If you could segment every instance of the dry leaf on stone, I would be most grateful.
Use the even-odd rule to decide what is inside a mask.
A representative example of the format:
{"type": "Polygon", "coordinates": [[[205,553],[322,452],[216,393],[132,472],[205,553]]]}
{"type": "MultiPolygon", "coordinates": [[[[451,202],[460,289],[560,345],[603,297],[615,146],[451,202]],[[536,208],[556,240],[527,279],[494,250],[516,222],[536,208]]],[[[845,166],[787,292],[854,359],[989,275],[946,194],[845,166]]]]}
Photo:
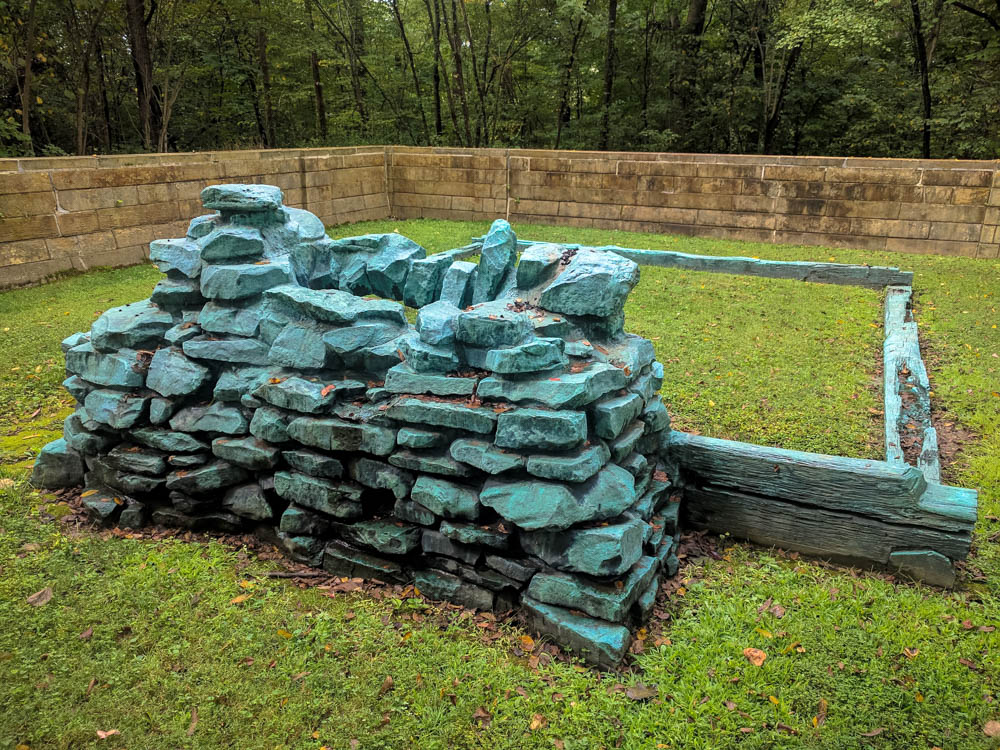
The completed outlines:
{"type": "Polygon", "coordinates": [[[758,667],[762,665],[767,658],[767,654],[762,650],[755,648],[745,648],[743,654],[750,663],[758,667]]]}
{"type": "Polygon", "coordinates": [[[50,586],[43,589],[27,597],[26,601],[32,606],[39,607],[48,603],[53,598],[53,592],[50,586]]]}

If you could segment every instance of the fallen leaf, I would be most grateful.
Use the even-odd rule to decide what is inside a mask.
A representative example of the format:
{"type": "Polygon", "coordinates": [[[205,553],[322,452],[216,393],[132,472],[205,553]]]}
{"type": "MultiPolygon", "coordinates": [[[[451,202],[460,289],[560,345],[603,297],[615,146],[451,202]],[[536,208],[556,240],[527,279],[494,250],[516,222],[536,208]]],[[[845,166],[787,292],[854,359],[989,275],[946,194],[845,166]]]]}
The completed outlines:
{"type": "Polygon", "coordinates": [[[92,636],[94,631],[93,632],[93,627],[89,627],[79,634],[78,638],[85,641],[89,640],[92,636]]]}
{"type": "Polygon", "coordinates": [[[864,733],[860,736],[869,737],[874,737],[880,735],[886,730],[883,726],[878,728],[874,729],[869,732],[864,733]]]}
{"type": "Polygon", "coordinates": [[[53,598],[53,592],[50,586],[43,589],[29,596],[26,600],[31,606],[38,607],[45,605],[53,598]]]}
{"type": "Polygon", "coordinates": [[[247,594],[243,594],[236,597],[230,600],[230,604],[239,604],[244,602],[249,599],[251,595],[247,594]]]}
{"type": "Polygon", "coordinates": [[[746,659],[753,665],[758,667],[762,665],[767,658],[767,654],[762,650],[755,648],[746,648],[743,652],[746,659]]]}
{"type": "Polygon", "coordinates": [[[547,725],[547,719],[543,715],[535,713],[533,716],[529,726],[530,730],[534,731],[547,725]]]}
{"type": "Polygon", "coordinates": [[[658,695],[658,688],[655,686],[647,686],[640,682],[626,688],[625,694],[630,700],[639,701],[651,699],[658,695]]]}
{"type": "Polygon", "coordinates": [[[96,731],[98,738],[103,739],[116,735],[120,735],[122,733],[116,729],[112,729],[110,730],[98,730],[96,731]]]}
{"type": "Polygon", "coordinates": [[[329,384],[322,388],[320,393],[321,397],[325,397],[337,387],[333,384],[329,384]]]}
{"type": "Polygon", "coordinates": [[[291,639],[294,635],[292,633],[282,628],[277,630],[277,635],[283,638],[287,639],[291,639]]]}
{"type": "Polygon", "coordinates": [[[986,722],[983,728],[983,731],[986,736],[993,738],[1000,737],[1000,721],[994,720],[986,722]]]}
{"type": "Polygon", "coordinates": [[[198,711],[197,706],[192,708],[191,716],[191,720],[189,726],[187,730],[187,736],[191,737],[194,733],[198,722],[198,711]]]}
{"type": "Polygon", "coordinates": [[[487,711],[483,706],[476,709],[473,715],[473,722],[479,722],[483,728],[489,727],[492,720],[492,714],[487,711]]]}
{"type": "Polygon", "coordinates": [[[533,639],[530,635],[523,635],[519,638],[521,647],[525,651],[531,651],[534,649],[535,643],[533,639]]]}
{"type": "Polygon", "coordinates": [[[816,727],[822,726],[826,722],[828,707],[828,703],[826,699],[820,699],[817,714],[813,719],[813,726],[816,727]]]}
{"type": "Polygon", "coordinates": [[[386,677],[382,684],[377,697],[382,697],[388,692],[392,690],[394,686],[394,679],[390,676],[386,676],[386,677]]]}

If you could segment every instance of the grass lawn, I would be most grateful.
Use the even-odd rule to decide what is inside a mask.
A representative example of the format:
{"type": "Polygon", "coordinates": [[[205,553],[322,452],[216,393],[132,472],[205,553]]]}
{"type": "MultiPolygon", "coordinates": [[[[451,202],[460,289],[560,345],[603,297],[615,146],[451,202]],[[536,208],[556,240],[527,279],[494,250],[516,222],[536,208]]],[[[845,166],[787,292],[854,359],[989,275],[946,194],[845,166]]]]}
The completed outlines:
{"type": "MultiPolygon", "coordinates": [[[[216,542],[136,539],[75,530],[54,520],[62,506],[24,485],[25,470],[38,447],[59,434],[72,400],[57,387],[64,376],[58,342],[112,306],[146,297],[160,274],[148,267],[96,272],[0,296],[0,565],[0,748],[174,748],[528,747],[561,748],[997,748],[983,729],[1000,714],[1000,512],[1000,262],[743,243],[555,227],[515,226],[522,237],[768,258],[872,263],[913,269],[922,341],[932,374],[936,423],[969,432],[960,452],[945,457],[946,480],[982,490],[975,549],[961,590],[949,593],[791,558],[780,553],[722,541],[722,560],[692,559],[683,570],[684,586],[658,603],[667,620],[662,636],[650,636],[628,672],[604,675],[561,661],[530,660],[519,630],[390,592],[333,594],[258,576],[275,564],[216,542]],[[632,701],[620,684],[657,686],[657,699],[632,701]],[[49,603],[33,608],[25,598],[48,586],[55,594],[49,603]],[[744,647],[761,648],[769,655],[760,668],[742,657],[744,647]],[[97,731],[120,731],[100,740],[97,731]]],[[[627,305],[627,328],[653,340],[666,370],[662,394],[679,429],[792,448],[864,457],[881,457],[881,296],[861,289],[643,267],[642,280],[627,305]]],[[[397,229],[433,250],[464,244],[487,224],[405,220],[334,228],[333,236],[397,229]]]]}

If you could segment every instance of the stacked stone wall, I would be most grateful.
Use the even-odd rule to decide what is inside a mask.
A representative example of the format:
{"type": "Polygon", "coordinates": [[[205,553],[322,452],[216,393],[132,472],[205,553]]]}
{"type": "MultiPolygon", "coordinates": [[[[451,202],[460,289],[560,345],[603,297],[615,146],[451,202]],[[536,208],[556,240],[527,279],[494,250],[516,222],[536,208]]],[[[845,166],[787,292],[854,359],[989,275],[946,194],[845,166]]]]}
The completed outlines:
{"type": "Polygon", "coordinates": [[[184,238],[152,241],[149,255],[165,274],[148,299],[106,311],[88,331],[64,341],[68,390],[78,402],[61,438],[45,447],[36,464],[32,482],[45,488],[83,483],[82,501],[98,522],[130,527],[152,522],[191,529],[254,530],[282,544],[293,558],[340,575],[414,582],[425,595],[483,609],[523,608],[535,627],[605,667],[618,663],[630,645],[630,630],[648,618],[662,577],[676,574],[680,496],[663,453],[670,433],[668,412],[658,396],[664,374],[649,340],[624,333],[624,302],[640,276],[634,261],[596,249],[534,244],[519,254],[510,224],[498,219],[481,245],[478,265],[458,259],[464,249],[433,254],[399,234],[367,235],[332,241],[315,214],[281,205],[281,191],[271,186],[221,185],[203,190],[204,206],[218,212],[192,220],[184,238]],[[419,309],[415,326],[408,323],[402,302],[419,309]]]}

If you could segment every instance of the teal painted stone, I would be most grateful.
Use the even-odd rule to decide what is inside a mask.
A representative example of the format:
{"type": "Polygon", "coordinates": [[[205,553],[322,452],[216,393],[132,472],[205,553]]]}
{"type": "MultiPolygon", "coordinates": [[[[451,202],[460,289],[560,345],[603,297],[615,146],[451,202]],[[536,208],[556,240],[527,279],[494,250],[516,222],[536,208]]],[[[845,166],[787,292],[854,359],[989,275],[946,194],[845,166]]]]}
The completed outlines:
{"type": "Polygon", "coordinates": [[[429,394],[441,396],[470,396],[475,392],[475,388],[478,382],[476,378],[460,377],[449,377],[438,374],[414,372],[408,365],[401,363],[387,371],[384,386],[389,393],[412,394],[429,394]]]}
{"type": "Polygon", "coordinates": [[[145,504],[132,500],[122,509],[118,519],[117,524],[120,528],[131,529],[139,529],[146,525],[149,514],[149,510],[145,504]]]}
{"type": "Polygon", "coordinates": [[[409,495],[415,479],[411,473],[386,463],[367,458],[358,458],[352,460],[349,465],[349,472],[351,477],[360,484],[373,489],[382,489],[390,491],[396,500],[405,498],[409,495]]]}
{"type": "Polygon", "coordinates": [[[427,430],[411,427],[403,427],[398,430],[397,441],[398,445],[405,448],[412,448],[419,449],[436,447],[442,445],[447,442],[447,438],[443,433],[435,431],[427,430]]]}
{"type": "Polygon", "coordinates": [[[589,359],[595,356],[595,350],[592,344],[583,339],[579,341],[569,341],[565,342],[565,354],[569,357],[581,359],[589,359]]]}
{"type": "Polygon", "coordinates": [[[344,291],[336,290],[315,290],[292,285],[285,285],[267,290],[265,298],[275,303],[278,307],[293,310],[316,321],[341,325],[350,324],[358,320],[382,320],[404,327],[407,323],[402,305],[388,300],[365,300],[344,291]]]}
{"type": "Polygon", "coordinates": [[[400,352],[400,338],[374,347],[367,347],[353,354],[353,367],[380,377],[390,368],[402,361],[403,357],[400,352]]]}
{"type": "Polygon", "coordinates": [[[275,365],[303,369],[320,369],[327,365],[327,351],[324,341],[323,330],[311,325],[289,323],[281,331],[275,339],[268,353],[268,361],[275,365]]]}
{"type": "Polygon", "coordinates": [[[345,262],[338,278],[337,286],[342,290],[359,297],[372,293],[372,289],[367,276],[367,255],[359,254],[345,262]]]}
{"type": "Polygon", "coordinates": [[[401,521],[427,526],[434,525],[437,521],[437,516],[433,513],[418,503],[408,500],[397,500],[394,505],[393,515],[401,521]]]}
{"type": "Polygon", "coordinates": [[[278,462],[279,449],[268,443],[253,437],[232,438],[221,437],[213,440],[212,451],[217,457],[248,469],[261,471],[273,468],[278,462]]]}
{"type": "Polygon", "coordinates": [[[253,337],[258,335],[262,320],[268,313],[260,299],[250,301],[227,303],[208,301],[203,307],[199,315],[198,324],[205,331],[209,333],[246,337],[253,337]]]}
{"type": "Polygon", "coordinates": [[[525,313],[512,310],[507,299],[479,304],[460,313],[455,320],[455,338],[462,343],[486,349],[517,345],[529,338],[533,332],[531,321],[525,313]]]}
{"type": "Polygon", "coordinates": [[[492,609],[494,601],[494,594],[486,589],[465,581],[457,576],[446,572],[433,570],[421,570],[414,573],[415,586],[421,594],[432,600],[449,601],[473,609],[488,610],[492,609]]]}
{"type": "Polygon", "coordinates": [[[237,401],[244,395],[252,392],[271,377],[281,375],[272,369],[264,367],[255,367],[251,366],[224,370],[220,375],[213,390],[213,399],[219,401],[237,401]]]}
{"type": "Polygon", "coordinates": [[[231,488],[226,493],[222,501],[222,506],[228,511],[240,517],[255,521],[264,521],[271,520],[274,516],[273,510],[267,501],[259,484],[252,482],[231,488]]]}
{"type": "Polygon", "coordinates": [[[287,429],[287,425],[290,420],[289,416],[278,410],[266,407],[262,407],[255,410],[249,426],[250,433],[255,437],[270,443],[282,443],[290,440],[287,429]]]}
{"type": "Polygon", "coordinates": [[[662,386],[662,365],[654,362],[654,366],[644,371],[628,385],[628,390],[638,394],[648,403],[659,391],[662,386]],[[657,370],[656,365],[659,365],[659,378],[656,374],[657,370]]]}
{"type": "Polygon", "coordinates": [[[276,534],[281,544],[292,559],[312,567],[317,567],[322,564],[325,542],[317,537],[306,535],[293,535],[280,531],[276,534]]]}
{"type": "Polygon", "coordinates": [[[612,518],[627,510],[635,501],[633,478],[628,472],[613,464],[608,464],[586,483],[567,485],[535,480],[516,480],[494,479],[487,480],[480,495],[481,503],[492,508],[502,517],[524,529],[566,529],[575,524],[612,518]]]}
{"type": "Polygon", "coordinates": [[[335,479],[342,477],[344,472],[343,464],[335,458],[304,449],[283,451],[282,457],[293,469],[309,475],[335,479]]]}
{"type": "Polygon", "coordinates": [[[106,486],[116,490],[126,495],[140,495],[160,491],[164,484],[164,479],[126,472],[116,469],[107,462],[106,458],[91,459],[88,463],[90,471],[85,474],[85,483],[87,487],[99,486],[106,486]]]}
{"type": "Polygon", "coordinates": [[[503,557],[493,554],[487,554],[484,559],[487,566],[509,578],[522,583],[527,582],[538,570],[540,566],[536,561],[525,558],[514,559],[503,557]]]}
{"type": "Polygon", "coordinates": [[[78,403],[82,404],[86,396],[94,387],[75,374],[63,380],[62,385],[78,403]]]}
{"type": "Polygon", "coordinates": [[[46,444],[41,450],[34,463],[30,480],[33,486],[46,489],[55,489],[76,486],[83,482],[85,469],[81,456],[69,446],[63,437],[46,444]]]}
{"type": "Polygon", "coordinates": [[[411,492],[411,499],[423,506],[436,515],[454,519],[477,520],[481,510],[478,494],[471,488],[438,478],[427,476],[418,476],[411,492]]]}
{"type": "Polygon", "coordinates": [[[647,431],[657,432],[670,428],[670,418],[667,409],[658,396],[655,396],[646,406],[642,411],[641,418],[645,423],[647,427],[647,431]]]}
{"type": "Polygon", "coordinates": [[[422,342],[433,346],[449,346],[454,342],[456,318],[463,312],[450,302],[439,300],[420,309],[417,315],[415,327],[422,342]]]}
{"type": "Polygon", "coordinates": [[[543,290],[539,299],[540,306],[549,311],[566,314],[605,317],[611,316],[621,311],[628,295],[639,279],[639,266],[634,262],[616,254],[598,251],[588,248],[580,248],[560,274],[543,290]]]}
{"type": "Polygon", "coordinates": [[[639,395],[631,393],[621,396],[616,396],[600,401],[593,406],[594,424],[594,430],[601,437],[608,439],[616,439],[622,432],[640,413],[644,406],[643,400],[639,395]]]}
{"type": "Polygon", "coordinates": [[[645,424],[639,421],[635,421],[624,430],[619,438],[610,444],[611,456],[612,461],[618,462],[624,459],[628,454],[632,452],[643,435],[645,430],[645,424]]]}
{"type": "Polygon", "coordinates": [[[95,494],[90,494],[80,500],[89,515],[96,523],[103,525],[113,525],[117,516],[119,520],[125,506],[125,499],[112,489],[104,487],[93,487],[89,490],[96,490],[95,494]]]}
{"type": "Polygon", "coordinates": [[[357,424],[334,418],[321,418],[300,417],[291,421],[287,428],[289,437],[305,445],[331,451],[363,452],[381,456],[390,455],[395,445],[395,430],[368,424],[357,424]]]}
{"type": "Polygon", "coordinates": [[[182,432],[198,432],[221,433],[229,435],[243,435],[248,432],[249,421],[241,409],[217,401],[207,406],[193,406],[184,408],[172,417],[169,422],[171,429],[182,432]]]}
{"type": "Polygon", "coordinates": [[[366,266],[368,282],[372,291],[383,298],[402,300],[404,287],[412,261],[427,257],[425,250],[415,242],[399,234],[389,233],[382,236],[376,253],[368,259],[366,266]]]}
{"type": "Polygon", "coordinates": [[[576,483],[586,481],[596,474],[610,459],[610,450],[599,440],[597,444],[585,447],[573,453],[551,455],[535,454],[528,456],[526,468],[529,474],[543,478],[576,483]]]}
{"type": "Polygon", "coordinates": [[[210,449],[208,444],[188,434],[161,429],[149,428],[140,428],[131,430],[131,436],[140,443],[167,453],[192,453],[210,449]]]}
{"type": "Polygon", "coordinates": [[[563,573],[539,573],[531,579],[526,595],[537,601],[581,611],[604,620],[620,623],[625,621],[632,606],[655,578],[660,566],[655,557],[642,557],[620,580],[611,582],[598,582],[563,573]]]}
{"type": "Polygon", "coordinates": [[[624,338],[619,341],[612,343],[608,346],[608,361],[635,376],[645,368],[653,363],[655,359],[655,351],[651,341],[642,337],[631,334],[625,334],[624,338]]]}
{"type": "Polygon", "coordinates": [[[201,265],[200,249],[197,244],[187,239],[158,239],[150,243],[150,259],[160,271],[165,273],[174,272],[191,279],[197,278],[200,273],[201,265]]]}
{"type": "Polygon", "coordinates": [[[166,331],[163,335],[164,341],[173,346],[181,346],[184,342],[202,334],[202,329],[195,323],[190,321],[177,324],[166,331]]]}
{"type": "Polygon", "coordinates": [[[582,335],[566,318],[549,312],[540,311],[534,313],[531,317],[533,327],[536,336],[543,337],[570,338],[582,335]]]}
{"type": "Polygon", "coordinates": [[[517,256],[517,242],[515,234],[508,222],[498,218],[491,226],[483,241],[476,277],[474,281],[472,301],[475,304],[495,299],[500,291],[505,280],[513,269],[517,256]]]}
{"type": "Polygon", "coordinates": [[[174,279],[168,278],[160,281],[155,285],[150,298],[152,302],[161,307],[171,310],[201,306],[204,302],[204,298],[201,292],[199,283],[197,279],[174,279]]]}
{"type": "Polygon", "coordinates": [[[408,581],[408,577],[399,564],[362,551],[338,540],[334,540],[325,546],[322,565],[327,572],[337,576],[380,580],[386,583],[404,583],[408,581]]]}
{"type": "Polygon", "coordinates": [[[282,191],[278,187],[259,184],[219,184],[206,187],[201,192],[200,196],[203,206],[208,209],[221,211],[226,213],[271,212],[276,211],[282,207],[283,199],[282,191]]]}
{"type": "Polygon", "coordinates": [[[476,270],[476,265],[466,261],[454,261],[446,270],[442,279],[441,293],[439,299],[463,309],[471,303],[473,282],[476,270]]]}
{"type": "Polygon", "coordinates": [[[576,528],[559,531],[532,531],[521,535],[521,544],[525,551],[538,557],[558,570],[582,573],[598,577],[620,576],[634,565],[641,557],[646,524],[637,518],[630,518],[620,523],[584,528],[576,528]]]}
{"type": "Polygon", "coordinates": [[[460,365],[460,361],[453,348],[444,346],[434,346],[421,341],[415,332],[403,336],[398,339],[397,347],[407,365],[414,371],[428,373],[445,373],[457,370],[460,365]]]}
{"type": "Polygon", "coordinates": [[[165,332],[174,325],[173,317],[167,312],[159,308],[149,300],[138,302],[110,309],[102,314],[94,323],[91,332],[90,342],[95,350],[112,352],[122,349],[154,348],[165,332]]]}
{"type": "Polygon", "coordinates": [[[210,379],[211,373],[209,369],[187,358],[180,349],[172,347],[158,350],[153,357],[147,373],[146,385],[164,397],[185,396],[195,393],[210,379]]]}
{"type": "Polygon", "coordinates": [[[77,332],[67,337],[61,341],[60,346],[61,350],[64,354],[74,348],[90,342],[90,333],[77,332]]]}
{"type": "Polygon", "coordinates": [[[395,452],[388,458],[389,463],[395,466],[418,472],[456,477],[467,477],[471,472],[467,466],[454,460],[446,455],[431,453],[420,454],[406,450],[395,452]]]}
{"type": "Polygon", "coordinates": [[[116,430],[128,429],[144,418],[147,411],[149,401],[149,397],[143,397],[131,392],[126,392],[107,389],[97,389],[88,394],[85,400],[85,406],[88,414],[92,420],[116,430]]]}
{"type": "Polygon", "coordinates": [[[208,214],[193,218],[190,222],[186,234],[187,239],[199,239],[209,233],[218,223],[221,217],[217,214],[208,214]]]}
{"type": "Polygon", "coordinates": [[[451,445],[449,452],[452,458],[493,475],[516,469],[525,468],[525,456],[504,451],[496,447],[491,442],[463,438],[457,440],[451,445]]]}
{"type": "Polygon", "coordinates": [[[897,570],[904,575],[931,585],[946,588],[952,587],[956,579],[956,574],[951,560],[945,556],[933,550],[904,550],[890,553],[889,558],[889,567],[897,570]]]}
{"type": "Polygon", "coordinates": [[[175,471],[168,475],[166,482],[166,489],[191,495],[202,495],[246,481],[250,476],[248,472],[242,468],[223,461],[217,461],[192,469],[183,469],[175,471]]]}
{"type": "Polygon", "coordinates": [[[461,403],[426,401],[414,398],[399,398],[386,412],[386,416],[398,421],[432,425],[433,426],[458,428],[473,432],[485,434],[491,433],[498,418],[492,409],[468,406],[461,403]]]}
{"type": "Polygon", "coordinates": [[[274,476],[274,489],[279,496],[297,504],[343,520],[352,520],[361,517],[363,511],[361,503],[361,488],[344,482],[336,482],[295,472],[278,471],[274,476]]]}
{"type": "Polygon", "coordinates": [[[521,253],[516,272],[516,278],[518,289],[530,289],[540,285],[550,279],[558,269],[564,250],[560,245],[552,244],[535,244],[524,249],[521,253]]]}
{"type": "Polygon", "coordinates": [[[218,497],[214,496],[202,497],[192,497],[179,492],[170,492],[168,497],[174,509],[185,514],[190,514],[205,513],[209,512],[218,505],[218,497]]]}
{"type": "Polygon", "coordinates": [[[64,421],[64,438],[71,449],[83,455],[95,455],[105,451],[118,440],[117,436],[99,433],[86,429],[83,425],[83,420],[78,411],[68,416],[64,421]]]}
{"type": "Polygon", "coordinates": [[[209,512],[198,515],[189,515],[175,508],[160,507],[152,511],[152,522],[156,524],[195,531],[220,531],[228,533],[237,533],[242,530],[243,522],[237,515],[221,511],[209,512]]]}
{"type": "Polygon", "coordinates": [[[166,424],[175,411],[175,404],[167,398],[155,397],[150,400],[149,411],[149,419],[151,424],[156,425],[166,424]]]}
{"type": "Polygon", "coordinates": [[[211,454],[183,454],[171,455],[167,457],[167,461],[170,466],[176,469],[184,469],[204,465],[211,459],[211,454]]]}
{"type": "Polygon", "coordinates": [[[639,476],[647,474],[648,464],[648,460],[643,454],[634,451],[618,463],[623,468],[624,468],[638,480],[639,476]]]}
{"type": "Polygon", "coordinates": [[[284,206],[281,211],[285,218],[285,225],[293,230],[300,240],[327,240],[325,233],[325,227],[322,221],[314,214],[306,210],[288,206],[284,206]]]}
{"type": "Polygon", "coordinates": [[[255,339],[241,338],[228,338],[224,339],[205,336],[201,336],[185,341],[182,345],[182,352],[189,357],[237,364],[258,365],[265,365],[269,363],[268,356],[269,346],[263,342],[255,339]]]}
{"type": "Polygon", "coordinates": [[[626,383],[625,374],[619,369],[604,363],[593,363],[578,373],[561,373],[553,378],[509,379],[493,376],[481,380],[477,392],[478,398],[486,400],[505,400],[521,403],[535,403],[555,409],[580,407],[590,403],[610,392],[624,387],[626,383]]]}
{"type": "Polygon", "coordinates": [[[484,363],[487,369],[500,374],[519,374],[551,370],[564,367],[569,363],[564,351],[565,345],[562,339],[554,338],[539,338],[510,348],[489,350],[484,363]]]}
{"type": "Polygon", "coordinates": [[[583,412],[567,411],[550,411],[532,408],[519,408],[501,413],[497,419],[496,443],[499,447],[518,449],[534,448],[547,449],[572,449],[584,441],[587,435],[587,418],[583,412]]]}
{"type": "Polygon", "coordinates": [[[411,262],[409,270],[403,289],[403,301],[408,306],[419,309],[437,300],[445,272],[452,262],[451,257],[445,254],[438,254],[422,259],[415,259],[411,262]]]}
{"type": "Polygon", "coordinates": [[[288,284],[294,281],[294,276],[290,265],[287,260],[278,259],[257,264],[207,265],[203,267],[200,279],[200,289],[203,296],[209,299],[236,300],[261,294],[267,290],[277,286],[288,284]]]}
{"type": "Polygon", "coordinates": [[[121,443],[113,448],[104,459],[111,467],[125,472],[157,476],[166,473],[167,465],[164,454],[127,443],[121,443]]]}
{"type": "Polygon", "coordinates": [[[628,628],[574,613],[567,609],[542,603],[525,596],[520,600],[532,627],[538,632],[550,635],[558,642],[578,651],[589,662],[608,669],[617,667],[627,652],[631,639],[628,628]]]}
{"type": "Polygon", "coordinates": [[[394,340],[402,334],[403,329],[393,322],[375,321],[360,323],[324,332],[322,339],[323,343],[329,350],[342,357],[351,355],[361,349],[375,347],[394,340]]]}
{"type": "Polygon", "coordinates": [[[226,262],[239,260],[260,259],[264,253],[264,239],[259,229],[253,227],[239,226],[222,226],[215,229],[199,241],[201,249],[201,258],[207,262],[226,262]]]}
{"type": "Polygon", "coordinates": [[[330,520],[310,510],[292,504],[282,513],[279,524],[279,531],[291,535],[306,535],[318,537],[327,535],[331,527],[330,520]]]}
{"type": "Polygon", "coordinates": [[[480,526],[473,524],[460,524],[445,520],[441,524],[439,530],[441,534],[458,543],[475,546],[485,546],[502,550],[507,549],[510,545],[511,535],[509,531],[503,528],[502,524],[495,524],[487,526],[480,526]]]}
{"type": "Polygon", "coordinates": [[[406,555],[420,546],[421,528],[388,519],[379,519],[358,522],[347,525],[341,525],[338,529],[342,537],[348,542],[373,549],[378,553],[393,555],[406,555]]]}

